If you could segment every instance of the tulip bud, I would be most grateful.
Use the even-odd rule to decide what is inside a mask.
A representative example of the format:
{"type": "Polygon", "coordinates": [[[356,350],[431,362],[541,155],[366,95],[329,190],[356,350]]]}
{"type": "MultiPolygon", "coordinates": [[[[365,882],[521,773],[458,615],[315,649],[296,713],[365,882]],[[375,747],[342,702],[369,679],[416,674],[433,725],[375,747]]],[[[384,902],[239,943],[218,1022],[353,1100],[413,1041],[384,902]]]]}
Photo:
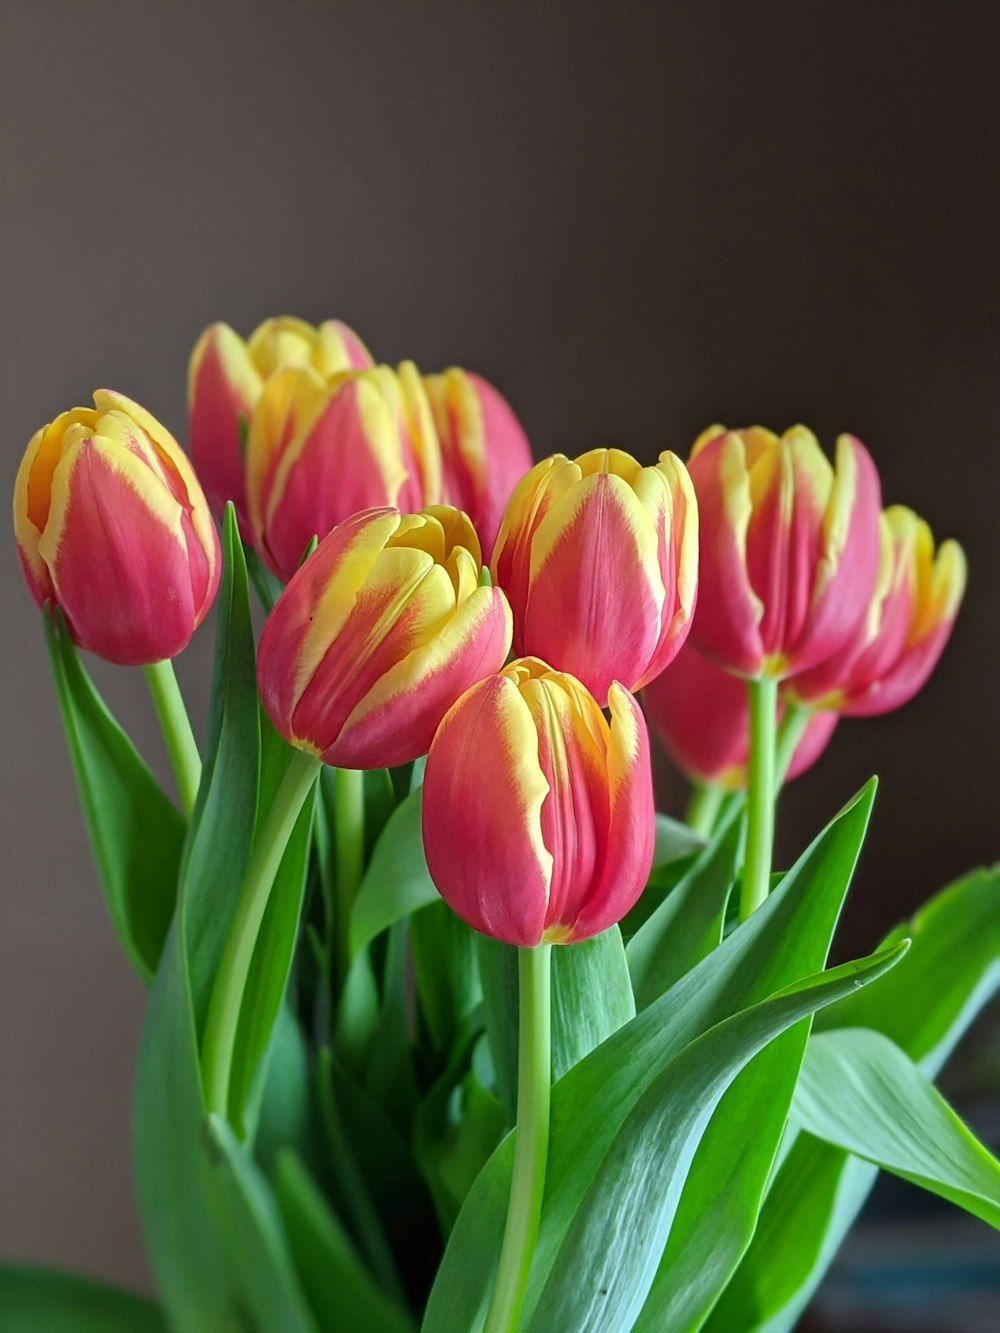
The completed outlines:
{"type": "MultiPolygon", "coordinates": [[[[729,792],[746,788],[749,733],[747,690],[745,682],[699,655],[688,642],[666,670],[642,690],[642,704],[651,729],[672,762],[690,781],[720,787],[729,792]]],[[[823,711],[812,715],[794,752],[785,780],[791,780],[809,769],[822,754],[836,726],[837,714],[823,711]]],[[[784,709],[779,704],[779,720],[784,709]]]]}
{"type": "Polygon", "coordinates": [[[76,644],[117,665],[145,665],[175,656],[183,650],[210,607],[218,585],[221,560],[219,542],[203,492],[184,453],[166,429],[145,410],[121,394],[103,390],[94,393],[95,409],[73,408],[33,435],[16,477],[13,527],[27,585],[39,607],[50,601],[60,608],[76,644]]]}
{"type": "Polygon", "coordinates": [[[966,561],[961,547],[954,540],[943,541],[935,556],[934,541],[929,525],[904,506],[892,506],[882,516],[882,543],[878,582],[862,622],[853,640],[813,669],[795,677],[786,688],[790,697],[816,708],[831,708],[850,716],[872,716],[896,709],[913,697],[928,679],[948,640],[963,596],[966,580],[966,561]]]}
{"type": "Polygon", "coordinates": [[[510,944],[573,943],[599,933],[621,919],[639,897],[648,876],[653,854],[654,811],[647,731],[635,699],[616,682],[608,689],[609,724],[593,696],[574,678],[527,657],[474,685],[449,709],[432,743],[425,770],[422,813],[424,847],[431,878],[450,907],[475,930],[510,944]]]}
{"type": "Polygon", "coordinates": [[[501,667],[511,646],[511,618],[508,603],[500,590],[479,585],[481,552],[469,519],[457,511],[441,505],[410,516],[389,508],[357,513],[333,529],[293,577],[265,623],[257,658],[260,696],[275,727],[290,743],[340,767],[362,769],[400,765],[426,753],[442,715],[467,687],[501,667]]]}
{"type": "Polygon", "coordinates": [[[732,432],[713,426],[697,440],[688,466],[698,499],[701,524],[700,573],[701,601],[690,638],[696,648],[728,670],[750,678],[790,676],[809,668],[840,649],[856,631],[874,587],[878,565],[880,490],[877,473],[866,448],[853,436],[843,435],[837,441],[836,471],[829,464],[812,433],[798,425],[779,437],[758,427],[732,432]]]}
{"type": "Polygon", "coordinates": [[[405,362],[396,373],[386,366],[341,373],[326,381],[313,367],[278,371],[269,379],[254,414],[247,447],[246,481],[251,537],[265,563],[283,582],[292,577],[312,536],[324,537],[334,526],[360,510],[388,506],[410,513],[436,501],[441,489],[439,449],[427,400],[416,368],[405,362]]]}
{"type": "Polygon", "coordinates": [[[579,678],[603,706],[613,679],[635,690],[659,674],[673,658],[686,637],[694,609],[698,582],[698,510],[686,467],[672,453],[662,453],[656,466],[643,467],[626,453],[615,449],[596,449],[572,461],[559,454],[539,462],[516,487],[505,512],[490,566],[494,582],[506,590],[515,616],[515,653],[536,655],[579,678]]]}
{"type": "Polygon", "coordinates": [[[517,482],[533,466],[530,445],[516,416],[502,395],[480,376],[453,367],[443,373],[423,377],[433,414],[442,453],[444,499],[470,514],[485,551],[492,551],[506,504],[517,482]]]}
{"type": "Polygon", "coordinates": [[[324,377],[340,371],[372,365],[370,354],[353,331],[339,321],[328,320],[317,328],[290,316],[265,320],[245,342],[225,323],[214,323],[202,333],[192,353],[188,371],[189,449],[213,511],[221,517],[228,499],[235,504],[242,534],[250,535],[243,468],[252,414],[268,377],[284,367],[311,367],[324,377]]]}

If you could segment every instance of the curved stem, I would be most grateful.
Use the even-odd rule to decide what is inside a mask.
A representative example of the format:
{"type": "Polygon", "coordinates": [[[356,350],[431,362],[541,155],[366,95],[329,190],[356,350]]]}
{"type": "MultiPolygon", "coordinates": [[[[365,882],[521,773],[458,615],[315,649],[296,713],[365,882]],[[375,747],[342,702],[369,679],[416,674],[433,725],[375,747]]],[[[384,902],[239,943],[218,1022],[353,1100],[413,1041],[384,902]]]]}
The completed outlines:
{"type": "Polygon", "coordinates": [[[536,947],[519,949],[519,1037],[517,1121],[510,1200],[495,1286],[486,1320],[485,1333],[514,1333],[517,1327],[527,1285],[538,1232],[544,1188],[548,1147],[551,1069],[550,945],[544,943],[536,947]]]}
{"type": "Polygon", "coordinates": [[[685,814],[685,822],[692,831],[700,837],[708,839],[718,818],[727,793],[719,786],[709,783],[694,783],[685,814]]]}
{"type": "Polygon", "coordinates": [[[351,911],[364,871],[365,808],[364,795],[364,774],[363,770],[337,769],[335,776],[334,808],[335,812],[336,898],[336,917],[335,921],[337,972],[341,982],[345,980],[349,964],[349,930],[351,911]]]}
{"type": "Polygon", "coordinates": [[[320,769],[316,757],[296,750],[258,835],[255,839],[210,996],[202,1047],[202,1066],[207,1110],[225,1115],[227,1111],[232,1058],[242,1001],[258,934],[281,858],[300,812],[320,769]]]}
{"type": "Polygon", "coordinates": [[[144,667],[143,671],[161,730],[178,793],[184,812],[189,816],[193,810],[200,782],[202,766],[197,745],[171,661],[167,659],[144,667]]]}
{"type": "Polygon", "coordinates": [[[775,775],[775,736],[777,685],[775,680],[762,679],[747,681],[750,730],[747,806],[747,843],[740,902],[740,921],[746,920],[766,899],[769,891],[773,840],[775,775]]]}
{"type": "Polygon", "coordinates": [[[775,784],[776,794],[784,782],[793,757],[811,718],[811,710],[804,705],[787,704],[781,721],[778,727],[775,754],[775,784]]]}

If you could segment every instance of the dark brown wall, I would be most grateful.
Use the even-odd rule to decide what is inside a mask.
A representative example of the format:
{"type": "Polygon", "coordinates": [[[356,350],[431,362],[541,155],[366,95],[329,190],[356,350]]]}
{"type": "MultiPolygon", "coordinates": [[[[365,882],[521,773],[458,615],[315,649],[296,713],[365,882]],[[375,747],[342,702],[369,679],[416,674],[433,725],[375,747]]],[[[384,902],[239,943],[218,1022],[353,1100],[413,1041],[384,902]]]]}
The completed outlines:
{"type": "MultiPolygon", "coordinates": [[[[884,778],[874,828],[849,911],[845,946],[861,948],[953,874],[1000,851],[996,822],[999,438],[997,5],[920,0],[513,4],[205,0],[198,4],[5,0],[4,11],[2,393],[5,486],[34,427],[103,384],[123,389],[182,432],[186,353],[203,324],[223,317],[245,332],[269,312],[348,318],[384,359],[411,355],[427,369],[458,361],[494,376],[520,411],[539,453],[615,441],[649,459],[664,446],[682,451],[707,422],[811,423],[825,441],[852,429],[873,447],[889,500],[907,502],[968,547],[972,585],[955,639],[938,674],[917,703],[882,721],[845,725],[827,761],[783,802],[784,850],[793,851],[873,770],[884,778]]],[[[37,624],[10,551],[3,565],[2,934],[0,938],[0,1253],[63,1263],[132,1282],[145,1280],[127,1169],[127,1096],[143,997],[111,939],[86,849],[37,624]]],[[[110,669],[99,675],[157,765],[161,758],[138,680],[110,669]]],[[[204,705],[208,634],[179,668],[199,713],[204,705]]]]}

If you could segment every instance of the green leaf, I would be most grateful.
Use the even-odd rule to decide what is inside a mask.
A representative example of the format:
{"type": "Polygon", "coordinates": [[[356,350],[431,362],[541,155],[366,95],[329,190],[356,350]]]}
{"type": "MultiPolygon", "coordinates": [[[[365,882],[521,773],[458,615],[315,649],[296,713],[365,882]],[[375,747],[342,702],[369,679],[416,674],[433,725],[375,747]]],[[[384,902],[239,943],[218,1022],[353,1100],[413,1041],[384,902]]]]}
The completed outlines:
{"type": "Polygon", "coordinates": [[[170,802],[124,732],[108,710],[80,660],[61,616],[57,625],[46,614],[42,617],[62,718],[92,852],[115,931],[124,950],[141,977],[148,982],[155,971],[174,910],[178,872],[186,827],[183,817],[170,802]]]}
{"type": "Polygon", "coordinates": [[[223,578],[219,596],[215,670],[203,778],[188,831],[175,916],[152,987],[138,1058],[133,1113],[135,1174],[147,1251],[171,1323],[179,1327],[228,1329],[238,1325],[247,1301],[212,1217],[214,1185],[208,1159],[197,1034],[249,850],[257,792],[259,736],[253,648],[244,561],[230,507],[223,534],[223,578]]]}
{"type": "Polygon", "coordinates": [[[290,1150],[284,1150],[276,1161],[275,1189],[284,1222],[288,1243],[303,1285],[322,1329],[364,1330],[368,1333],[406,1333],[416,1327],[377,1287],[360,1261],[345,1230],[318,1190],[298,1157],[290,1150]]]}
{"type": "Polygon", "coordinates": [[[476,935],[441,899],[412,914],[409,924],[409,939],[417,997],[433,1052],[440,1052],[450,1047],[467,1029],[469,1017],[483,999],[478,967],[476,935]]]}
{"type": "Polygon", "coordinates": [[[350,931],[350,949],[352,958],[368,943],[390,926],[439,898],[430,878],[423,852],[420,803],[422,789],[416,789],[400,803],[388,820],[376,844],[354,903],[350,931]]]}
{"type": "Polygon", "coordinates": [[[728,899],[741,857],[742,829],[737,810],[719,829],[680,882],[629,940],[626,953],[637,1008],[643,1009],[721,943],[728,899]]]}
{"type": "Polygon", "coordinates": [[[675,1214],[688,1165],[715,1106],[738,1071],[773,1038],[821,1006],[872,980],[898,961],[907,946],[903,943],[888,951],[801,981],[761,1003],[734,1015],[695,1040],[664,1067],[630,1113],[611,1144],[550,1263],[548,1278],[527,1327],[541,1333],[560,1324],[583,1333],[633,1326],[652,1283],[675,1214]]]}
{"type": "Polygon", "coordinates": [[[867,1028],[847,1028],[818,1035],[809,1043],[794,1096],[791,1119],[803,1130],[949,1201],[1000,1230],[1000,1163],[973,1135],[917,1066],[888,1038],[867,1028]]]}
{"type": "MultiPolygon", "coordinates": [[[[615,926],[580,944],[552,948],[552,1074],[554,1081],[633,1017],[635,1008],[620,930],[615,926]]],[[[499,1096],[512,1125],[516,1118],[519,1001],[517,948],[480,935],[478,942],[487,1031],[499,1096]]]]}
{"type": "MultiPolygon", "coordinates": [[[[282,857],[267,904],[256,943],[241,1006],[230,1077],[229,1108],[232,1121],[246,1128],[244,1110],[259,1063],[270,1043],[274,1025],[288,984],[304,896],[315,800],[314,792],[306,799],[282,857]]],[[[262,755],[257,823],[254,836],[258,836],[276,793],[296,752],[281,739],[266,718],[261,714],[262,755]]]]}
{"type": "MultiPolygon", "coordinates": [[[[539,1249],[532,1281],[535,1292],[567,1226],[625,1119],[668,1062],[709,1029],[775,994],[795,975],[804,940],[830,939],[871,808],[875,785],[871,782],[814,842],[764,905],[673,987],[566,1073],[552,1088],[552,1130],[539,1249]]],[[[509,1191],[512,1143],[508,1135],[478,1178],[454,1227],[431,1297],[425,1327],[433,1333],[467,1333],[480,1325],[484,1296],[491,1290],[509,1191]]]]}
{"type": "MultiPolygon", "coordinates": [[[[825,1013],[816,1027],[863,1026],[885,1033],[929,1078],[935,1075],[980,1008],[996,992],[1000,979],[1000,867],[972,872],[936,895],[920,910],[909,925],[890,932],[888,943],[908,933],[913,947],[896,972],[880,980],[869,993],[844,999],[825,1013]]],[[[753,1240],[707,1325],[717,1333],[737,1327],[775,1332],[792,1328],[818,1285],[878,1177],[876,1167],[801,1133],[783,1160],[769,1189],[753,1240]]]]}
{"type": "Polygon", "coordinates": [[[262,1175],[240,1146],[227,1122],[212,1113],[206,1123],[206,1146],[209,1159],[209,1200],[217,1231],[236,1279],[240,1302],[253,1327],[263,1330],[279,1329],[284,1333],[318,1333],[318,1326],[311,1313],[293,1265],[277,1207],[262,1175]]]}
{"type": "MultiPolygon", "coordinates": [[[[808,1025],[802,1024],[773,1041],[742,1070],[725,1093],[695,1153],[656,1277],[635,1328],[643,1333],[654,1333],[663,1328],[696,1328],[705,1320],[751,1240],[782,1136],[806,1042],[808,1025]]],[[[797,976],[816,972],[827,960],[835,926],[868,823],[863,801],[854,805],[852,818],[839,818],[787,875],[784,892],[798,883],[797,893],[813,896],[824,912],[809,930],[791,931],[784,956],[772,974],[773,985],[788,984],[797,976]]],[[[721,847],[739,833],[738,806],[723,817],[721,847]]],[[[717,904],[727,866],[724,858],[713,885],[717,904]]],[[[738,841],[730,844],[734,858],[738,853],[738,841]]],[[[697,897],[689,911],[697,914],[697,897]]]]}
{"type": "Polygon", "coordinates": [[[105,1285],[77,1275],[40,1267],[0,1264],[0,1324],[17,1333],[166,1333],[167,1323],[157,1306],[135,1294],[105,1285]]]}
{"type": "Polygon", "coordinates": [[[697,834],[686,824],[658,812],[655,816],[654,831],[654,851],[652,865],[651,878],[656,877],[659,872],[672,863],[698,855],[704,850],[705,840],[697,834]]]}

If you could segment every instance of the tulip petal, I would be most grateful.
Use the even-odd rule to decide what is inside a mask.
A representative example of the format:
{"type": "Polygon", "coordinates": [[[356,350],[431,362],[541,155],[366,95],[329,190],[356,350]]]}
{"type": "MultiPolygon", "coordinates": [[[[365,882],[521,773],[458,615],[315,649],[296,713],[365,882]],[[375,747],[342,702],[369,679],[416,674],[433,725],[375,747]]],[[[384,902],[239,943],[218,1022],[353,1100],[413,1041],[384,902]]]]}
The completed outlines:
{"type": "Polygon", "coordinates": [[[752,508],[744,442],[736,432],[728,432],[703,443],[688,465],[697,495],[701,535],[698,613],[691,627],[691,638],[698,651],[736,671],[752,677],[760,672],[764,654],[760,631],[763,607],[751,584],[747,566],[747,537],[752,508]]]}
{"type": "Polygon", "coordinates": [[[608,705],[611,715],[610,737],[607,752],[607,784],[610,803],[608,826],[599,872],[595,877],[593,888],[580,907],[571,928],[569,939],[589,938],[621,920],[639,898],[646,883],[652,863],[654,840],[654,804],[647,728],[638,703],[619,683],[613,681],[608,692],[608,705]]]}
{"type": "Polygon", "coordinates": [[[188,447],[210,507],[220,517],[228,500],[234,501],[242,532],[249,534],[243,467],[242,439],[263,386],[263,382],[242,339],[227,324],[217,323],[204,330],[190,357],[188,376],[188,447]]]}
{"type": "Polygon", "coordinates": [[[537,735],[529,707],[510,678],[494,675],[476,684],[457,701],[443,719],[428,753],[422,796],[423,838],[429,873],[448,905],[473,929],[516,946],[534,946],[542,940],[553,860],[542,839],[541,808],[549,789],[539,763],[537,735]],[[483,774],[489,774],[489,799],[483,799],[483,774]]]}
{"type": "Polygon", "coordinates": [[[553,455],[538,463],[516,486],[507,505],[490,561],[490,570],[493,583],[503,588],[512,606],[515,629],[515,652],[522,654],[521,629],[529,592],[531,551],[534,534],[550,508],[582,476],[578,465],[562,455],[553,455]]]}
{"type": "Polygon", "coordinates": [[[477,588],[461,603],[446,624],[394,664],[371,685],[343,723],[337,739],[323,759],[343,767],[355,767],[363,757],[367,766],[393,767],[428,752],[440,719],[453,701],[473,684],[500,670],[510,649],[512,624],[508,601],[499,589],[477,588]]]}
{"type": "Polygon", "coordinates": [[[612,679],[621,678],[633,682],[641,678],[656,649],[665,591],[661,579],[657,534],[636,494],[622,477],[602,472],[587,476],[553,503],[536,529],[531,547],[530,586],[521,627],[522,648],[580,678],[603,706],[612,679]],[[616,571],[614,581],[607,577],[608,569],[616,571]]]}

